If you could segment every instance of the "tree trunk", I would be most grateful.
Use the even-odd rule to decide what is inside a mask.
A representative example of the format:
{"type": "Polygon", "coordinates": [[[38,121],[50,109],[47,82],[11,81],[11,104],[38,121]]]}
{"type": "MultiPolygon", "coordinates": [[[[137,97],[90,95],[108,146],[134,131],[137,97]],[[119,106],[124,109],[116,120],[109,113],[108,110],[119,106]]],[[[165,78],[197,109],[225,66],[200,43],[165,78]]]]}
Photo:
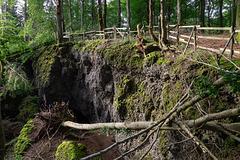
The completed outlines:
{"type": "Polygon", "coordinates": [[[64,34],[66,32],[64,19],[63,8],[63,0],[61,0],[61,14],[62,28],[64,34]]]}
{"type": "Polygon", "coordinates": [[[167,38],[166,40],[167,35],[165,21],[165,12],[164,8],[165,4],[165,0],[161,0],[161,15],[160,13],[161,21],[161,27],[162,33],[161,31],[162,36],[161,34],[162,40],[162,41],[165,45],[166,43],[167,38]]]}
{"type": "Polygon", "coordinates": [[[165,22],[165,13],[164,8],[165,4],[165,0],[160,0],[160,9],[159,24],[159,31],[160,35],[159,42],[160,47],[166,48],[167,34],[165,22]]]}
{"type": "Polygon", "coordinates": [[[152,17],[153,15],[152,21],[153,27],[155,24],[155,0],[152,0],[152,17]]]}
{"type": "Polygon", "coordinates": [[[84,30],[84,0],[82,0],[81,7],[81,28],[83,32],[84,30]]]}
{"type": "Polygon", "coordinates": [[[156,36],[154,35],[153,30],[153,14],[152,10],[153,12],[153,7],[152,0],[149,0],[149,32],[151,36],[152,39],[154,39],[154,41],[158,42],[158,40],[156,36]]]}
{"type": "Polygon", "coordinates": [[[121,4],[120,0],[118,0],[118,28],[122,27],[121,26],[121,4]]]}
{"type": "Polygon", "coordinates": [[[211,4],[211,0],[208,0],[208,27],[210,27],[210,22],[212,21],[210,21],[211,7],[209,7],[213,4],[211,4]]]}
{"type": "Polygon", "coordinates": [[[199,6],[199,22],[202,28],[203,27],[205,26],[205,0],[200,0],[199,3],[200,1],[199,6]]]}
{"type": "Polygon", "coordinates": [[[219,27],[223,27],[223,16],[222,12],[223,6],[223,0],[219,0],[219,6],[220,4],[219,9],[219,27]]]}
{"type": "Polygon", "coordinates": [[[178,16],[178,25],[182,25],[182,0],[177,0],[178,16]]]}
{"type": "Polygon", "coordinates": [[[71,5],[71,0],[68,0],[69,6],[69,12],[70,26],[70,33],[73,32],[72,23],[72,18],[71,5]]]}
{"type": "MultiPolygon", "coordinates": [[[[3,125],[2,121],[1,108],[1,102],[0,105],[0,160],[4,160],[5,152],[5,137],[3,125]]],[[[0,80],[2,77],[2,65],[0,60],[0,80]]]]}
{"type": "Polygon", "coordinates": [[[57,18],[57,31],[58,39],[58,43],[62,43],[63,41],[62,25],[61,20],[62,20],[61,17],[62,14],[61,13],[62,9],[61,11],[61,0],[57,0],[56,5],[56,12],[57,16],[56,14],[57,18]]]}
{"type": "Polygon", "coordinates": [[[94,5],[95,1],[93,0],[91,0],[91,20],[92,30],[94,27],[94,19],[95,21],[94,14],[94,5]]]}
{"type": "Polygon", "coordinates": [[[131,24],[130,26],[131,23],[130,21],[131,19],[130,6],[130,0],[127,0],[127,7],[126,5],[127,11],[127,27],[130,28],[131,28],[131,24]]]}
{"type": "Polygon", "coordinates": [[[101,0],[98,0],[97,10],[98,14],[99,28],[100,31],[104,30],[103,29],[103,21],[102,17],[101,4],[101,0]]]}
{"type": "Polygon", "coordinates": [[[106,22],[107,24],[106,19],[107,9],[107,5],[106,0],[103,0],[103,27],[106,28],[107,26],[107,25],[106,22]]]}
{"type": "Polygon", "coordinates": [[[170,24],[171,16],[171,6],[173,5],[171,0],[168,0],[167,11],[167,20],[168,24],[170,24]]]}
{"type": "Polygon", "coordinates": [[[27,14],[27,0],[24,0],[24,41],[27,41],[26,34],[26,28],[27,14]]]}
{"type": "MultiPolygon", "coordinates": [[[[236,19],[236,29],[238,29],[239,31],[240,27],[240,0],[237,0],[237,6],[236,19]]],[[[239,43],[240,39],[240,33],[238,33],[237,40],[239,43]]]]}

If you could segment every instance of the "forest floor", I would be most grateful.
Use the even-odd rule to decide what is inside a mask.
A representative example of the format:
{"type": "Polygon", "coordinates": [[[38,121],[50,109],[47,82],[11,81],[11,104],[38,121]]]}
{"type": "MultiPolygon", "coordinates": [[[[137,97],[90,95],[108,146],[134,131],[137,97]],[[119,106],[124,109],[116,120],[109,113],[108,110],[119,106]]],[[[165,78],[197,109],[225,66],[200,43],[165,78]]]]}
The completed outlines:
{"type": "MultiPolygon", "coordinates": [[[[15,147],[11,146],[7,148],[7,154],[5,158],[7,160],[13,160],[20,159],[27,160],[31,159],[48,160],[55,160],[55,154],[59,145],[64,141],[76,141],[77,143],[81,143],[86,146],[86,155],[90,155],[108,147],[115,142],[114,135],[107,135],[101,131],[84,131],[76,130],[68,128],[61,127],[56,130],[54,128],[54,132],[51,132],[51,129],[45,126],[42,120],[38,120],[33,123],[37,129],[33,131],[29,138],[31,139],[35,139],[28,150],[25,152],[23,157],[14,154],[14,148],[15,147]],[[40,131],[42,128],[44,133],[40,138],[35,138],[40,136],[40,131]]],[[[116,158],[121,155],[116,148],[106,153],[94,159],[108,160],[116,158]]],[[[8,127],[15,127],[19,128],[19,123],[11,122],[7,119],[8,127]]],[[[9,135],[5,135],[10,139],[14,139],[16,137],[9,137],[9,135]]],[[[16,134],[20,132],[19,129],[15,130],[16,134]]],[[[4,128],[7,130],[11,130],[11,128],[4,128]]]]}

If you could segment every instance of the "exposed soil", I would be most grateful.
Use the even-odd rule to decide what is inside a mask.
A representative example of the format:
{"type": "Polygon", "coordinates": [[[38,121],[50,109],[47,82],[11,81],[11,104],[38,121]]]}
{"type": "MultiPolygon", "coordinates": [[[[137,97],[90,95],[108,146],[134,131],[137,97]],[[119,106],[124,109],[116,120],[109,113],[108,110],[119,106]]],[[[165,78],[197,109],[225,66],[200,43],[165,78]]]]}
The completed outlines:
{"type": "MultiPolygon", "coordinates": [[[[89,155],[97,152],[108,147],[109,146],[114,143],[114,135],[112,135],[108,136],[100,131],[91,132],[75,130],[61,127],[56,130],[52,128],[48,128],[48,127],[44,121],[40,120],[34,120],[34,124],[37,128],[33,133],[29,135],[29,138],[33,140],[33,142],[28,150],[24,153],[23,158],[23,160],[35,159],[48,160],[54,160],[55,158],[55,154],[59,145],[64,141],[76,141],[77,143],[81,143],[85,145],[87,149],[85,154],[89,155]]],[[[106,160],[113,159],[119,156],[120,156],[119,152],[116,148],[106,153],[101,156],[101,160],[106,160]]],[[[6,159],[16,159],[15,155],[13,155],[14,149],[13,151],[13,146],[12,146],[7,149],[8,156],[7,154],[6,159]]]]}

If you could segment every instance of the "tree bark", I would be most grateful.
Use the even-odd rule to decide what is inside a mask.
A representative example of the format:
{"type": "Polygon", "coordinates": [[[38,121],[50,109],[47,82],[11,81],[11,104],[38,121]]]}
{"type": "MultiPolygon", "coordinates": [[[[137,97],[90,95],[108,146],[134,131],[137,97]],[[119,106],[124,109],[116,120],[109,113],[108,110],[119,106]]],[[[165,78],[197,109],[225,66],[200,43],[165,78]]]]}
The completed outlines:
{"type": "Polygon", "coordinates": [[[99,30],[102,31],[103,29],[103,21],[102,17],[101,4],[101,0],[98,0],[97,8],[98,16],[99,26],[99,30]]]}
{"type": "Polygon", "coordinates": [[[223,27],[223,16],[222,12],[223,6],[223,0],[219,0],[219,27],[223,27]]]}
{"type": "Polygon", "coordinates": [[[165,0],[160,0],[160,9],[159,24],[159,31],[160,35],[159,42],[160,47],[164,47],[165,49],[166,45],[167,37],[167,32],[165,22],[165,13],[164,8],[165,4],[165,0]]]}
{"type": "Polygon", "coordinates": [[[106,18],[107,10],[107,5],[106,0],[103,0],[103,27],[106,28],[107,26],[106,18]]]}
{"type": "Polygon", "coordinates": [[[61,0],[57,0],[56,5],[56,9],[57,23],[57,31],[58,39],[58,43],[62,43],[63,41],[62,24],[61,21],[62,20],[61,17],[62,14],[61,13],[62,9],[61,11],[61,0]]]}
{"type": "Polygon", "coordinates": [[[81,28],[83,32],[84,30],[84,0],[80,1],[82,2],[81,5],[81,28]]]}
{"type": "MultiPolygon", "coordinates": [[[[238,29],[239,31],[240,27],[240,0],[237,0],[237,6],[236,19],[236,29],[238,29]]],[[[240,41],[240,33],[238,33],[237,40],[239,43],[240,41]]]]}
{"type": "Polygon", "coordinates": [[[168,24],[170,24],[171,16],[171,5],[173,5],[171,0],[168,0],[167,11],[167,20],[168,24]]]}
{"type": "Polygon", "coordinates": [[[210,21],[211,7],[209,7],[213,4],[211,4],[211,0],[208,0],[208,27],[212,26],[210,24],[211,21],[210,21]]]}
{"type": "Polygon", "coordinates": [[[73,32],[72,23],[72,17],[71,4],[71,0],[68,0],[69,6],[69,13],[70,27],[70,33],[73,32]]]}
{"type": "Polygon", "coordinates": [[[121,4],[120,0],[118,0],[118,28],[122,27],[121,26],[121,4]]]}
{"type": "Polygon", "coordinates": [[[153,9],[153,5],[152,2],[154,1],[150,0],[149,1],[149,32],[151,36],[152,39],[154,39],[154,41],[158,42],[158,40],[156,36],[154,35],[153,30],[153,11],[152,13],[153,9]]]}
{"type": "Polygon", "coordinates": [[[131,18],[130,7],[130,0],[127,0],[127,7],[126,5],[127,11],[127,27],[130,28],[131,28],[131,21],[130,23],[131,18]]]}
{"type": "Polygon", "coordinates": [[[26,28],[27,14],[27,0],[24,0],[24,41],[27,41],[26,34],[26,28]]]}
{"type": "Polygon", "coordinates": [[[178,16],[178,25],[182,25],[182,0],[177,0],[178,16]]]}
{"type": "Polygon", "coordinates": [[[154,27],[155,24],[155,0],[152,0],[152,17],[153,15],[152,23],[154,27]]]}
{"type": "MultiPolygon", "coordinates": [[[[5,152],[5,137],[3,125],[2,121],[1,106],[1,102],[0,105],[0,160],[4,160],[5,152]]],[[[2,65],[0,60],[0,80],[2,77],[2,65]]]]}
{"type": "Polygon", "coordinates": [[[199,22],[202,28],[203,27],[205,26],[205,0],[200,0],[199,3],[199,22]]]}
{"type": "Polygon", "coordinates": [[[62,28],[64,34],[66,32],[64,19],[63,8],[63,0],[61,0],[61,16],[62,28]]]}
{"type": "MultiPolygon", "coordinates": [[[[236,19],[236,28],[239,29],[240,29],[240,0],[237,0],[237,6],[236,19]]],[[[240,34],[240,33],[239,32],[239,34],[240,34]]]]}
{"type": "Polygon", "coordinates": [[[94,21],[95,19],[94,16],[95,18],[94,13],[94,7],[95,1],[93,0],[91,0],[91,20],[92,30],[94,27],[94,21]]]}

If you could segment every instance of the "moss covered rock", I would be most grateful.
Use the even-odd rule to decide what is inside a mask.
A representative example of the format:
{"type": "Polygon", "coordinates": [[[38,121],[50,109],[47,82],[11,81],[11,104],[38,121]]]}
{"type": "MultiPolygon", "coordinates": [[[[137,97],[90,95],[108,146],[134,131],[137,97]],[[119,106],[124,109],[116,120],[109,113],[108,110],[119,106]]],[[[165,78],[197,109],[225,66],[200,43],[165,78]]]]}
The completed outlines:
{"type": "Polygon", "coordinates": [[[34,123],[32,119],[28,121],[24,126],[20,132],[20,135],[18,136],[18,140],[16,144],[14,146],[14,153],[16,154],[20,154],[27,150],[29,148],[30,144],[32,141],[32,140],[28,138],[28,137],[36,127],[35,128],[34,123]]]}
{"type": "Polygon", "coordinates": [[[75,141],[64,141],[58,146],[55,156],[56,156],[56,160],[60,160],[64,159],[71,160],[78,160],[83,157],[85,156],[86,146],[80,143],[77,144],[75,141]]]}

